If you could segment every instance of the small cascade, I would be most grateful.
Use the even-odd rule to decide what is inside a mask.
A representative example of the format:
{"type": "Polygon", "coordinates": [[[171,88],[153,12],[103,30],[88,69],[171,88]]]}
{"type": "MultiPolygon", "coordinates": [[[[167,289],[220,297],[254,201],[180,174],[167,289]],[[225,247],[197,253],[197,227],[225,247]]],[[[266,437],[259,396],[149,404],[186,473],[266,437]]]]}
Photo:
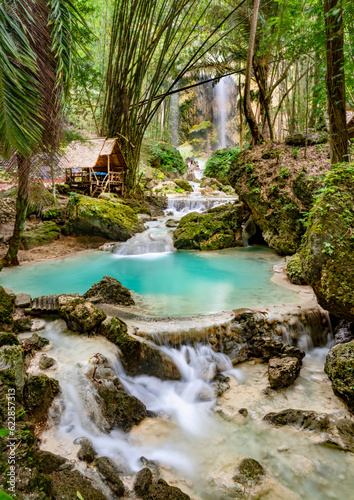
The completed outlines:
{"type": "Polygon", "coordinates": [[[146,222],[147,230],[141,233],[136,234],[126,242],[122,243],[107,243],[100,248],[104,251],[112,252],[117,255],[126,256],[131,256],[151,254],[157,254],[173,252],[175,250],[173,244],[172,231],[167,229],[163,221],[146,222]]]}
{"type": "Polygon", "coordinates": [[[172,143],[175,148],[178,148],[179,142],[179,100],[178,93],[176,93],[171,95],[171,129],[172,143]]]}
{"type": "Polygon", "coordinates": [[[202,212],[208,210],[212,208],[234,202],[235,198],[228,197],[218,198],[194,197],[196,198],[168,198],[168,208],[164,211],[168,215],[184,215],[190,212],[202,212]]]}

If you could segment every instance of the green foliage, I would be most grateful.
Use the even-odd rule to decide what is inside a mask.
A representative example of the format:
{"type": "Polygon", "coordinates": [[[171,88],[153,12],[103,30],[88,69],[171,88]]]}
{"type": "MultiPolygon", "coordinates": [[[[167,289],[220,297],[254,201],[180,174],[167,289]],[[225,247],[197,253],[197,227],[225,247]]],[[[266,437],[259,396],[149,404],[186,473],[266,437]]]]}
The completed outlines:
{"type": "Polygon", "coordinates": [[[0,490],[0,500],[14,500],[13,497],[10,496],[2,490],[0,490]]]}
{"type": "Polygon", "coordinates": [[[7,437],[10,433],[11,432],[7,429],[2,428],[1,430],[0,428],[0,438],[5,437],[7,437]]]}
{"type": "Polygon", "coordinates": [[[187,167],[180,153],[177,149],[170,145],[161,141],[160,143],[152,143],[148,146],[148,150],[149,154],[148,163],[154,168],[158,168],[163,171],[174,171],[180,174],[187,172],[187,167]]]}
{"type": "Polygon", "coordinates": [[[206,163],[206,167],[204,172],[205,176],[212,177],[217,179],[221,182],[228,182],[228,176],[231,164],[236,161],[240,152],[239,148],[233,148],[229,149],[221,150],[216,151],[206,163]]]}

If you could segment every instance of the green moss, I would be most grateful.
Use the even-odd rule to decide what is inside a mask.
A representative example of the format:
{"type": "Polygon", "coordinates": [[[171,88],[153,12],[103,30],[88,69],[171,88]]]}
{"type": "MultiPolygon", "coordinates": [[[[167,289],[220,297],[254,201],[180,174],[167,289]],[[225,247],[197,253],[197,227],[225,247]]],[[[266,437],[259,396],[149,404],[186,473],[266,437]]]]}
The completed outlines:
{"type": "Polygon", "coordinates": [[[235,162],[240,152],[239,148],[231,148],[233,149],[218,150],[208,159],[204,173],[204,175],[210,177],[215,178],[219,181],[224,183],[228,183],[228,177],[231,164],[235,162]]]}
{"type": "Polygon", "coordinates": [[[182,218],[178,227],[173,234],[174,242],[176,249],[205,250],[213,250],[237,246],[242,246],[241,226],[244,216],[242,203],[233,205],[229,204],[223,206],[214,208],[200,214],[195,212],[188,214],[182,218]]]}
{"type": "Polygon", "coordinates": [[[21,238],[21,243],[24,249],[30,249],[36,247],[45,245],[50,243],[59,237],[61,233],[61,231],[54,221],[47,221],[36,225],[27,227],[24,231],[21,238]]]}
{"type": "Polygon", "coordinates": [[[180,189],[181,187],[182,193],[183,191],[192,192],[193,190],[193,189],[189,182],[183,179],[175,179],[174,182],[180,189]]]}
{"type": "Polygon", "coordinates": [[[14,309],[14,302],[15,298],[10,296],[5,292],[4,288],[0,286],[0,328],[7,331],[12,330],[14,326],[14,322],[12,316],[14,309]]]}
{"type": "Polygon", "coordinates": [[[68,220],[63,229],[64,234],[92,235],[105,237],[119,241],[124,241],[130,237],[136,232],[143,230],[142,224],[138,221],[137,216],[132,209],[128,206],[119,202],[113,202],[100,199],[96,199],[75,194],[71,196],[67,208],[67,216],[68,220]]]}
{"type": "Polygon", "coordinates": [[[288,260],[287,265],[287,275],[290,281],[294,284],[301,285],[305,285],[306,281],[302,267],[301,259],[300,254],[296,253],[288,260]]]}
{"type": "Polygon", "coordinates": [[[20,343],[16,336],[12,333],[8,332],[3,332],[5,333],[0,333],[0,347],[2,347],[4,345],[20,345],[20,343]]]}

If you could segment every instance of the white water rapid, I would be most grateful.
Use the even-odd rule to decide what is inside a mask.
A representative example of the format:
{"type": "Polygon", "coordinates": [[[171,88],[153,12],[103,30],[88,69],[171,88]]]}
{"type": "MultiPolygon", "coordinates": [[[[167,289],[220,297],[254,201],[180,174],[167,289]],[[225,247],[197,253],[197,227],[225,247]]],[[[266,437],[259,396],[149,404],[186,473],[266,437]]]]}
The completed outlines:
{"type": "MultiPolygon", "coordinates": [[[[234,483],[232,477],[240,457],[248,456],[260,461],[274,478],[269,483],[271,494],[267,498],[274,500],[325,500],[350,498],[354,480],[351,472],[353,464],[352,455],[326,447],[314,446],[314,437],[305,432],[291,429],[278,429],[263,425],[261,420],[266,413],[286,408],[299,408],[346,414],[344,406],[333,394],[323,370],[323,362],[328,349],[324,348],[313,349],[305,358],[301,374],[292,388],[268,396],[264,391],[267,387],[267,366],[263,363],[244,363],[235,371],[226,355],[213,352],[208,345],[181,346],[177,349],[162,347],[179,368],[182,376],[181,381],[164,381],[148,376],[129,377],[124,372],[117,358],[116,348],[102,337],[85,337],[67,332],[63,320],[48,322],[42,334],[50,340],[49,355],[56,360],[54,367],[45,373],[59,380],[61,393],[53,402],[48,429],[41,435],[41,447],[70,459],[88,476],[95,480],[94,469],[78,461],[76,455],[79,447],[76,440],[81,437],[90,438],[97,454],[115,459],[121,470],[121,479],[131,490],[134,473],[143,467],[142,457],[156,462],[162,477],[170,483],[178,486],[195,500],[229,500],[234,483]],[[90,373],[90,361],[98,352],[107,357],[128,392],[143,401],[149,410],[158,415],[154,418],[146,418],[127,435],[118,429],[109,430],[100,410],[95,388],[86,373],[90,373]],[[211,383],[217,371],[229,376],[230,389],[217,400],[211,383]],[[237,411],[242,408],[248,408],[248,417],[244,417],[237,411]]],[[[40,352],[32,360],[29,370],[33,373],[41,373],[38,367],[40,352]]],[[[107,499],[114,500],[108,493],[107,499]]]]}

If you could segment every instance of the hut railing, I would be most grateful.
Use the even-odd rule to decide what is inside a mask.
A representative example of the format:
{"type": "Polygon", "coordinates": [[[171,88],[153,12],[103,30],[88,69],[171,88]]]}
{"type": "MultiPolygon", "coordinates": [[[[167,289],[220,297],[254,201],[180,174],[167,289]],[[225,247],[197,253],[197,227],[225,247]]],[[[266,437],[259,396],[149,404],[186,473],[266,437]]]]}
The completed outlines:
{"type": "Polygon", "coordinates": [[[89,177],[89,173],[84,171],[78,172],[74,172],[70,170],[66,172],[66,181],[68,184],[85,183],[89,183],[90,181],[89,177]]]}

